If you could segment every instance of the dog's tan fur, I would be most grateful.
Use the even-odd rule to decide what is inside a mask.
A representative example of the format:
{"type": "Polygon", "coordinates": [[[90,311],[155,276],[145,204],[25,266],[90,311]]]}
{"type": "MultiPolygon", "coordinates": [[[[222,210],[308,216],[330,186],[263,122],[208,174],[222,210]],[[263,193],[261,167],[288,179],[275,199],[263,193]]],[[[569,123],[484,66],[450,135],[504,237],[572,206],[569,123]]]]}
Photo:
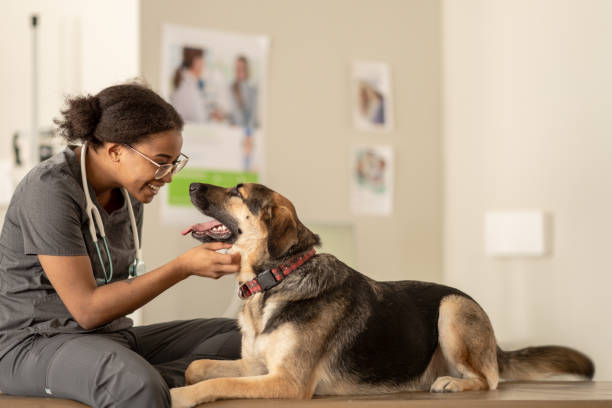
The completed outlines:
{"type": "MultiPolygon", "coordinates": [[[[349,312],[349,299],[341,297],[322,300],[319,305],[322,309],[309,320],[289,321],[280,324],[270,331],[265,330],[270,320],[283,306],[299,297],[318,296],[318,292],[298,294],[294,291],[278,289],[263,300],[261,292],[244,300],[239,319],[242,335],[242,359],[234,361],[202,360],[194,361],[186,371],[187,386],[171,389],[173,407],[182,408],[220,399],[245,398],[310,398],[314,395],[351,394],[364,394],[428,389],[443,392],[496,389],[501,368],[510,373],[513,367],[535,377],[549,371],[567,371],[565,363],[553,368],[543,366],[540,360],[536,363],[522,359],[522,366],[511,362],[510,354],[498,350],[492,326],[484,310],[468,296],[447,295],[439,303],[437,347],[423,373],[410,381],[400,384],[367,383],[338,367],[337,360],[342,358],[344,347],[365,327],[368,311],[364,308],[363,317],[331,340],[331,334],[349,312]],[[534,365],[539,364],[542,371],[538,372],[534,365]],[[498,361],[505,364],[498,368],[498,361]]],[[[240,284],[257,276],[254,267],[297,244],[310,232],[299,222],[295,209],[289,200],[277,193],[249,185],[239,185],[237,190],[242,196],[231,195],[226,198],[227,189],[219,189],[210,194],[216,205],[237,221],[241,233],[231,249],[241,254],[241,271],[237,277],[240,284]],[[259,200],[261,208],[255,213],[245,204],[250,200],[259,200]]],[[[560,348],[559,356],[583,366],[575,372],[589,373],[588,359],[572,350],[560,348]]],[[[367,280],[371,293],[382,300],[383,288],[378,282],[367,280]]]]}
{"type": "Polygon", "coordinates": [[[443,299],[440,305],[440,316],[438,321],[439,337],[439,344],[443,354],[451,366],[455,368],[461,378],[446,376],[439,377],[432,385],[433,391],[459,391],[497,389],[498,380],[498,369],[496,355],[496,344],[494,334],[488,318],[482,309],[473,301],[463,297],[452,295],[443,299]]]}

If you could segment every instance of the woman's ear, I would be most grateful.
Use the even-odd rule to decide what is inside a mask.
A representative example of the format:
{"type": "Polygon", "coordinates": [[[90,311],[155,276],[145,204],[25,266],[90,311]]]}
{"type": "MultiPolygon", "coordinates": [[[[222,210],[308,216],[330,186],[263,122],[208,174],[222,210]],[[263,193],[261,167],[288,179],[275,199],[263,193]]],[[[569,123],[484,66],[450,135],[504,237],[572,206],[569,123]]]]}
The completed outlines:
{"type": "Polygon", "coordinates": [[[108,157],[109,157],[111,161],[115,162],[119,162],[122,155],[125,147],[121,144],[117,143],[105,143],[103,148],[107,156],[108,157]]]}

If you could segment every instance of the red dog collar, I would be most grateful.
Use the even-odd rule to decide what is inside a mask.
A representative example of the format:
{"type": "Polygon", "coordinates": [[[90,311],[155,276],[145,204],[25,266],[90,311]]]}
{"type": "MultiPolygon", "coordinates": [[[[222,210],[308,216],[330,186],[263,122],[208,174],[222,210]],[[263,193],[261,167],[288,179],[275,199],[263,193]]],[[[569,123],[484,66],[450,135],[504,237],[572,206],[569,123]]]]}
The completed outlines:
{"type": "Polygon", "coordinates": [[[310,250],[292,258],[286,263],[281,264],[277,267],[270,269],[268,269],[258,274],[256,278],[246,282],[238,287],[238,295],[241,299],[245,299],[256,293],[265,291],[279,284],[283,279],[313,256],[315,253],[315,249],[311,248],[310,250]]]}

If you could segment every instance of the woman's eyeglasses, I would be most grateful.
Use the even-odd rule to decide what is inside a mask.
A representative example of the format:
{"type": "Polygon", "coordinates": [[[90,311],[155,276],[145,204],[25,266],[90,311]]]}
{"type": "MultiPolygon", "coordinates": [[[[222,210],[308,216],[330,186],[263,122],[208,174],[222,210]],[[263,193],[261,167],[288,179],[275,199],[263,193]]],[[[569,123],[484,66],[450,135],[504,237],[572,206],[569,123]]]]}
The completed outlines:
{"type": "Polygon", "coordinates": [[[181,152],[178,159],[171,163],[164,164],[160,164],[156,162],[146,155],[129,145],[124,144],[129,148],[153,164],[157,167],[154,177],[156,179],[161,179],[165,177],[170,173],[175,174],[182,170],[185,166],[189,160],[189,157],[181,152]]]}

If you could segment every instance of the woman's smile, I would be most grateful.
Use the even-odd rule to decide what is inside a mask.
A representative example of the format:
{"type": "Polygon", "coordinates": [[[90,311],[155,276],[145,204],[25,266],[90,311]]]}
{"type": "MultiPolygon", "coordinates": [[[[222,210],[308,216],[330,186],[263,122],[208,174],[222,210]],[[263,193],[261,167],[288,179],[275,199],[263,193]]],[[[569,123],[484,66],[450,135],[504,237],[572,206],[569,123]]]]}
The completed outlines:
{"type": "Polygon", "coordinates": [[[146,185],[150,191],[154,194],[157,194],[162,185],[155,185],[151,183],[147,183],[146,185]]]}

